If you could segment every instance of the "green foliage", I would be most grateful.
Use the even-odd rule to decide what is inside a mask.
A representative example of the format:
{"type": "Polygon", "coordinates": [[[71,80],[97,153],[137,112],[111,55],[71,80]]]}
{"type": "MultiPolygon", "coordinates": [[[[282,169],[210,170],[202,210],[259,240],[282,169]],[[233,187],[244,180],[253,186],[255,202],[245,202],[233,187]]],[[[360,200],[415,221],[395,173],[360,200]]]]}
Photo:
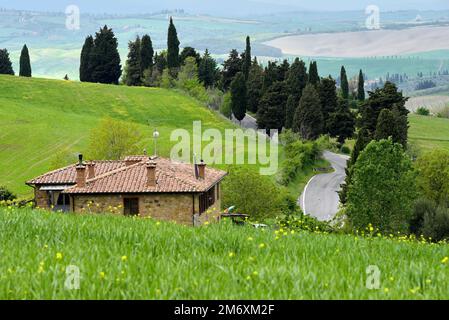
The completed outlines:
{"type": "Polygon", "coordinates": [[[318,144],[314,142],[304,142],[300,140],[298,136],[288,129],[279,137],[284,145],[285,155],[285,159],[281,166],[279,181],[281,185],[287,186],[296,178],[297,174],[309,166],[313,165],[320,152],[318,144]]]}
{"type": "Polygon", "coordinates": [[[419,237],[422,236],[426,239],[430,239],[432,241],[437,242],[445,240],[449,240],[449,209],[445,206],[439,206],[433,201],[425,199],[421,199],[416,202],[414,209],[412,218],[410,222],[410,232],[419,237]]]}
{"type": "Polygon", "coordinates": [[[225,117],[230,119],[232,115],[232,100],[231,93],[229,92],[224,95],[222,106],[221,104],[220,109],[220,111],[225,117]]]}
{"type": "Polygon", "coordinates": [[[167,47],[167,66],[170,70],[179,68],[180,64],[179,57],[179,50],[180,42],[177,35],[177,31],[175,26],[174,25],[172,17],[170,17],[170,21],[168,30],[167,47]]]}
{"type": "Polygon", "coordinates": [[[359,73],[358,84],[357,97],[359,101],[364,101],[365,99],[365,91],[364,84],[365,82],[363,72],[361,69],[359,73]]]}
{"type": "Polygon", "coordinates": [[[232,82],[238,73],[242,71],[243,64],[243,60],[241,59],[237,50],[233,49],[230,53],[228,59],[224,61],[221,76],[221,88],[225,91],[229,90],[232,82]]]}
{"type": "Polygon", "coordinates": [[[349,84],[345,67],[343,66],[341,67],[340,78],[340,85],[343,99],[349,99],[349,84]]]}
{"type": "Polygon", "coordinates": [[[245,77],[244,77],[243,73],[239,72],[234,79],[231,84],[231,90],[230,88],[231,96],[231,106],[232,112],[236,119],[240,121],[244,119],[246,115],[247,93],[245,77]]]}
{"type": "Polygon", "coordinates": [[[320,83],[320,79],[317,66],[317,62],[316,61],[312,61],[310,64],[309,71],[308,79],[309,83],[313,85],[317,85],[320,83]]]}
{"type": "Polygon", "coordinates": [[[6,188],[6,186],[0,186],[0,201],[12,201],[16,199],[17,198],[16,195],[6,188]]]}
{"type": "Polygon", "coordinates": [[[13,70],[11,61],[7,49],[0,49],[0,74],[13,75],[14,75],[14,71],[13,70]]]}
{"type": "Polygon", "coordinates": [[[259,105],[257,116],[257,124],[260,129],[268,129],[266,130],[275,129],[281,131],[284,126],[285,122],[286,114],[286,106],[288,97],[287,92],[288,94],[287,85],[283,82],[278,82],[273,83],[265,93],[261,99],[259,105]]]}
{"type": "Polygon", "coordinates": [[[251,43],[251,41],[249,36],[246,37],[246,38],[246,48],[243,56],[243,60],[242,71],[244,75],[246,80],[248,80],[250,69],[252,65],[251,43]]]}
{"type": "Polygon", "coordinates": [[[355,117],[349,109],[348,100],[343,99],[339,97],[337,110],[334,112],[329,114],[328,125],[328,130],[331,137],[337,137],[338,144],[342,145],[345,143],[346,139],[354,137],[355,127],[355,117]]]}
{"type": "Polygon", "coordinates": [[[281,209],[284,204],[282,195],[284,195],[276,184],[270,177],[261,175],[256,171],[243,167],[234,166],[228,169],[229,174],[223,182],[223,207],[236,206],[236,212],[250,215],[251,221],[260,221],[267,218],[274,218],[281,213],[281,209]]]}
{"type": "Polygon", "coordinates": [[[417,175],[417,183],[418,189],[421,195],[437,203],[449,205],[449,151],[441,150],[436,149],[421,156],[416,163],[417,175]]]}
{"type": "Polygon", "coordinates": [[[98,160],[116,160],[123,159],[125,156],[135,154],[141,152],[141,144],[143,137],[137,126],[110,118],[106,118],[101,121],[99,125],[90,132],[90,142],[88,150],[88,155],[91,159],[98,160]]]}
{"type": "Polygon", "coordinates": [[[215,86],[217,82],[219,77],[219,73],[216,62],[210,55],[209,50],[208,52],[207,48],[200,62],[198,71],[199,79],[207,89],[215,86]]]}
{"type": "Polygon", "coordinates": [[[178,78],[175,82],[175,87],[176,87],[184,91],[193,97],[204,103],[209,103],[209,97],[207,92],[204,86],[200,82],[198,76],[198,68],[195,57],[187,57],[182,65],[179,73],[178,78]]]}
{"type": "Polygon", "coordinates": [[[86,39],[81,51],[80,64],[79,75],[81,83],[82,82],[92,82],[92,73],[93,65],[92,56],[94,45],[94,40],[93,38],[90,34],[86,39]]]}
{"type": "Polygon", "coordinates": [[[405,149],[407,145],[407,141],[408,121],[406,115],[401,115],[395,107],[392,111],[388,109],[384,109],[380,112],[374,137],[377,140],[392,138],[393,142],[402,144],[405,149]]]}
{"type": "Polygon", "coordinates": [[[307,70],[304,62],[297,57],[292,64],[288,73],[286,81],[289,88],[291,94],[296,97],[298,104],[308,80],[307,70]]]}
{"type": "Polygon", "coordinates": [[[418,115],[427,116],[431,115],[430,114],[430,110],[425,107],[418,107],[415,113],[418,115]]]}
{"type": "Polygon", "coordinates": [[[263,92],[263,68],[259,64],[256,57],[254,59],[250,69],[247,84],[247,97],[248,101],[247,106],[248,110],[254,113],[257,113],[258,108],[263,92]]]}
{"type": "Polygon", "coordinates": [[[192,57],[194,58],[197,65],[199,66],[201,61],[201,55],[192,47],[184,47],[179,56],[180,65],[183,65],[185,62],[187,58],[192,57]]]}
{"type": "Polygon", "coordinates": [[[160,78],[159,85],[162,88],[168,89],[173,88],[176,86],[176,82],[172,75],[173,74],[169,72],[171,71],[167,68],[168,69],[164,69],[162,74],[160,78]]]}
{"type": "Polygon", "coordinates": [[[141,42],[140,57],[141,71],[142,78],[146,70],[152,70],[154,62],[153,60],[154,56],[154,51],[152,42],[151,37],[147,34],[146,34],[142,37],[141,42]]]}
{"type": "Polygon", "coordinates": [[[290,95],[287,100],[286,107],[286,108],[285,129],[292,129],[293,125],[293,122],[296,110],[298,106],[298,102],[295,96],[294,95],[290,95]]]}
{"type": "Polygon", "coordinates": [[[319,96],[313,84],[308,84],[304,90],[298,107],[295,113],[293,124],[293,130],[299,133],[303,139],[308,140],[316,140],[323,131],[323,116],[321,108],[321,104],[319,96]]]}
{"type": "Polygon", "coordinates": [[[336,81],[330,77],[322,79],[318,86],[318,93],[320,98],[321,104],[321,109],[323,116],[324,125],[323,126],[323,133],[330,133],[329,122],[331,114],[336,113],[339,106],[338,103],[336,87],[336,81]]]}
{"type": "Polygon", "coordinates": [[[371,224],[383,233],[400,231],[406,232],[414,201],[416,197],[415,178],[411,162],[400,144],[395,144],[390,140],[382,140],[380,141],[372,141],[360,155],[354,166],[351,182],[348,188],[347,215],[353,227],[357,229],[364,229],[371,224]]]}
{"type": "Polygon", "coordinates": [[[21,52],[20,59],[20,70],[19,75],[25,77],[31,77],[32,75],[31,63],[30,60],[29,51],[26,45],[24,45],[21,52]]]}
{"type": "Polygon", "coordinates": [[[279,236],[281,236],[287,232],[287,233],[304,231],[320,233],[329,233],[334,232],[334,228],[327,222],[323,221],[320,221],[313,217],[307,215],[301,214],[297,214],[295,215],[285,215],[277,217],[276,222],[280,229],[278,231],[279,236]]]}
{"type": "Polygon", "coordinates": [[[140,86],[142,83],[142,77],[141,54],[141,41],[138,36],[135,41],[130,41],[128,45],[129,49],[128,58],[126,64],[125,83],[129,86],[140,86]]]}
{"type": "Polygon", "coordinates": [[[118,42],[113,31],[106,26],[105,26],[97,32],[94,40],[94,46],[92,50],[89,66],[91,66],[91,81],[96,83],[113,84],[118,84],[122,73],[120,61],[120,56],[118,50],[118,42]]]}

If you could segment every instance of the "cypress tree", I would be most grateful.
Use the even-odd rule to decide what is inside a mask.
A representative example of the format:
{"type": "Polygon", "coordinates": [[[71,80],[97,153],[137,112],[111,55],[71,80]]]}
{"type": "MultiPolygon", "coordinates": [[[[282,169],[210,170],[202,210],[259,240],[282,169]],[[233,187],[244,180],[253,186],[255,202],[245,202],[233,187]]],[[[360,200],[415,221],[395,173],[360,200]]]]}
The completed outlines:
{"type": "Polygon", "coordinates": [[[247,94],[248,102],[247,106],[248,110],[254,113],[257,113],[259,103],[262,96],[263,82],[263,68],[259,65],[256,56],[252,63],[249,74],[247,82],[247,94]]]}
{"type": "Polygon", "coordinates": [[[112,30],[105,25],[100,31],[96,33],[91,57],[92,77],[92,82],[110,84],[118,84],[122,73],[120,61],[120,56],[118,50],[118,42],[112,30]]]}
{"type": "Polygon", "coordinates": [[[126,84],[129,86],[138,86],[142,84],[141,51],[141,41],[138,36],[135,41],[130,41],[128,46],[129,48],[128,58],[126,64],[126,84]]]}
{"type": "Polygon", "coordinates": [[[174,25],[172,17],[170,17],[170,21],[168,30],[167,47],[167,65],[170,70],[175,70],[180,67],[179,56],[179,48],[180,42],[177,35],[177,31],[175,25],[174,25]]]}
{"type": "Polygon", "coordinates": [[[297,57],[294,62],[291,66],[287,76],[286,80],[290,94],[291,94],[297,99],[298,104],[300,99],[303,91],[308,81],[307,70],[304,62],[297,57]]]}
{"type": "Polygon", "coordinates": [[[251,37],[247,36],[246,41],[246,49],[244,54],[244,58],[242,70],[244,74],[246,80],[248,80],[250,69],[252,64],[251,45],[250,38],[251,37]]]}
{"type": "Polygon", "coordinates": [[[20,68],[19,75],[25,77],[30,77],[32,76],[32,72],[30,58],[28,49],[25,43],[21,52],[20,59],[20,68]]]}
{"type": "Polygon", "coordinates": [[[243,62],[239,55],[237,50],[233,49],[230,53],[228,58],[223,64],[221,84],[222,89],[226,91],[228,90],[233,80],[237,73],[242,71],[242,68],[243,62]]]}
{"type": "Polygon", "coordinates": [[[93,38],[90,34],[86,39],[81,52],[80,63],[80,69],[79,74],[81,83],[82,82],[91,82],[92,80],[92,53],[94,45],[94,40],[93,38]]]}
{"type": "Polygon", "coordinates": [[[338,105],[336,86],[336,81],[330,77],[322,79],[322,80],[318,87],[318,91],[321,103],[321,108],[323,116],[323,133],[329,133],[328,123],[331,114],[337,111],[338,105]]]}
{"type": "Polygon", "coordinates": [[[260,100],[259,107],[257,113],[257,124],[260,129],[266,129],[268,134],[270,134],[270,129],[277,129],[280,133],[285,125],[286,115],[286,106],[288,98],[288,92],[286,83],[282,81],[277,81],[272,84],[264,94],[260,100]]]}
{"type": "Polygon", "coordinates": [[[286,129],[292,129],[293,125],[293,122],[298,103],[297,99],[295,95],[291,94],[288,98],[286,105],[286,109],[285,126],[286,129]]]}
{"type": "Polygon", "coordinates": [[[0,74],[13,75],[15,74],[13,70],[11,61],[7,49],[0,49],[0,74]]]}
{"type": "Polygon", "coordinates": [[[341,68],[341,72],[340,77],[341,85],[342,97],[345,99],[349,99],[349,84],[345,68],[343,65],[341,68]]]}
{"type": "Polygon", "coordinates": [[[200,63],[198,69],[198,77],[200,81],[207,88],[215,86],[216,82],[217,82],[218,74],[217,64],[215,60],[211,57],[207,49],[206,50],[203,56],[200,61],[200,63]]]}
{"type": "Polygon", "coordinates": [[[387,139],[391,138],[394,143],[401,143],[405,149],[407,142],[407,135],[408,125],[406,116],[401,115],[396,108],[394,110],[384,109],[380,112],[374,137],[377,140],[387,139]]]}
{"type": "Polygon", "coordinates": [[[146,34],[142,37],[141,42],[140,56],[141,70],[141,72],[142,76],[146,70],[151,70],[153,66],[154,62],[153,57],[154,59],[154,51],[152,41],[150,36],[146,34]]]}
{"type": "Polygon", "coordinates": [[[337,140],[340,145],[344,144],[346,139],[353,137],[355,130],[355,116],[351,113],[348,100],[340,98],[338,101],[338,107],[333,113],[329,114],[329,118],[327,123],[328,127],[328,131],[331,137],[337,137],[337,140]]]}
{"type": "Polygon", "coordinates": [[[317,139],[323,130],[323,117],[321,109],[321,104],[319,96],[317,91],[315,87],[312,83],[309,83],[304,90],[298,107],[295,113],[293,124],[293,130],[299,133],[303,139],[308,140],[313,140],[317,139]]]}
{"type": "Polygon", "coordinates": [[[235,77],[231,84],[231,108],[234,115],[237,120],[240,121],[244,119],[246,115],[247,94],[246,83],[243,73],[239,72],[235,77]]]}
{"type": "Polygon", "coordinates": [[[361,69],[359,73],[358,86],[358,100],[360,101],[364,101],[365,99],[365,95],[364,80],[364,76],[362,71],[361,69]]]}
{"type": "Polygon", "coordinates": [[[317,65],[316,61],[314,61],[310,63],[309,72],[309,83],[313,84],[314,85],[318,85],[320,81],[320,78],[318,72],[317,65]]]}

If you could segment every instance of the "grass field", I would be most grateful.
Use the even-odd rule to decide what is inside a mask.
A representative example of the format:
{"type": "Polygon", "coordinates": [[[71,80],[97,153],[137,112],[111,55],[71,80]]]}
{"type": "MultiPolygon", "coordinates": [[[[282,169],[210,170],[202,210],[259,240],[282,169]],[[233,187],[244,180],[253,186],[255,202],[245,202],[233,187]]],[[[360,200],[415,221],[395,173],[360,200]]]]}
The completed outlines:
{"type": "Polygon", "coordinates": [[[97,215],[67,215],[22,209],[0,209],[0,256],[0,299],[293,299],[449,299],[449,266],[446,261],[449,252],[446,246],[377,238],[370,239],[343,235],[332,235],[302,232],[298,233],[282,232],[277,241],[274,229],[263,230],[250,227],[238,227],[227,224],[193,228],[151,220],[97,215]],[[69,265],[78,267],[80,272],[80,290],[66,290],[65,283],[67,278],[66,269],[69,265]],[[379,290],[366,289],[368,266],[376,266],[380,269],[379,290]]]}
{"type": "Polygon", "coordinates": [[[78,152],[86,152],[90,131],[106,116],[137,124],[147,138],[144,143],[149,152],[153,152],[152,132],[156,127],[161,133],[157,149],[161,155],[168,156],[171,148],[176,142],[170,142],[170,135],[173,129],[182,128],[192,131],[193,120],[201,120],[203,128],[216,128],[222,131],[226,128],[236,128],[233,124],[201,105],[195,100],[175,91],[151,88],[133,88],[122,86],[113,86],[40,79],[27,79],[0,75],[0,185],[6,185],[21,195],[28,195],[32,190],[23,183],[28,179],[46,172],[59,152],[71,152],[75,163],[78,152]]]}
{"type": "Polygon", "coordinates": [[[421,116],[412,114],[409,117],[410,126],[409,133],[409,140],[417,145],[421,149],[425,151],[433,149],[438,148],[449,150],[449,119],[432,117],[421,116]]]}

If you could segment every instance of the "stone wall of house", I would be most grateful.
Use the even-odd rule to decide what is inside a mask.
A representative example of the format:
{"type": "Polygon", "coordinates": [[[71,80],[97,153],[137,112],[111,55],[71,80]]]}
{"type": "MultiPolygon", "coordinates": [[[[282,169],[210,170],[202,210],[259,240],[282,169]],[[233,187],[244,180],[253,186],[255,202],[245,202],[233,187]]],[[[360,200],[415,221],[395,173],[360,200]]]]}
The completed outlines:
{"type": "Polygon", "coordinates": [[[115,195],[74,195],[72,199],[75,213],[110,213],[120,215],[124,215],[124,198],[139,198],[139,215],[142,217],[149,217],[160,220],[171,221],[187,225],[200,225],[206,222],[212,223],[217,221],[221,208],[221,196],[217,199],[215,204],[205,213],[199,215],[199,194],[177,193],[172,193],[168,194],[137,194],[123,195],[119,194],[115,195]],[[195,208],[192,207],[195,203],[195,208]]]}
{"type": "Polygon", "coordinates": [[[174,193],[170,194],[153,194],[119,195],[74,195],[74,204],[75,212],[80,213],[108,213],[124,215],[124,198],[139,198],[139,215],[142,217],[151,217],[160,220],[173,221],[187,225],[193,225],[193,194],[179,194],[174,193]]]}
{"type": "Polygon", "coordinates": [[[37,186],[36,188],[35,186],[34,191],[36,206],[39,208],[46,209],[50,209],[48,203],[48,195],[46,191],[41,191],[37,186]]]}

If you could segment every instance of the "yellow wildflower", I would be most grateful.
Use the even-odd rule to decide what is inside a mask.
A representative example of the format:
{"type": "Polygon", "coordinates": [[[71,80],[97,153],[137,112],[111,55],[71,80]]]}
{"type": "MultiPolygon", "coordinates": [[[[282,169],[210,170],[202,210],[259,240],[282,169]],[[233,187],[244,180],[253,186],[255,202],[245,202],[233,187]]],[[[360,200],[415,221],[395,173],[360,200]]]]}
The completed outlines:
{"type": "Polygon", "coordinates": [[[104,279],[106,276],[105,272],[100,272],[99,275],[101,279],[104,279]]]}
{"type": "Polygon", "coordinates": [[[124,262],[128,260],[128,257],[125,255],[121,257],[121,260],[124,262]]]}
{"type": "Polygon", "coordinates": [[[445,256],[447,257],[444,257],[441,261],[441,263],[445,264],[449,261],[449,257],[445,256]]]}
{"type": "Polygon", "coordinates": [[[58,252],[57,254],[56,252],[56,259],[58,260],[62,260],[63,256],[62,253],[58,252]]]}
{"type": "Polygon", "coordinates": [[[259,246],[260,249],[262,249],[266,247],[267,246],[263,243],[262,242],[259,246]]]}
{"type": "Polygon", "coordinates": [[[231,258],[235,256],[235,253],[234,252],[230,252],[229,254],[229,258],[230,256],[231,258]]]}

